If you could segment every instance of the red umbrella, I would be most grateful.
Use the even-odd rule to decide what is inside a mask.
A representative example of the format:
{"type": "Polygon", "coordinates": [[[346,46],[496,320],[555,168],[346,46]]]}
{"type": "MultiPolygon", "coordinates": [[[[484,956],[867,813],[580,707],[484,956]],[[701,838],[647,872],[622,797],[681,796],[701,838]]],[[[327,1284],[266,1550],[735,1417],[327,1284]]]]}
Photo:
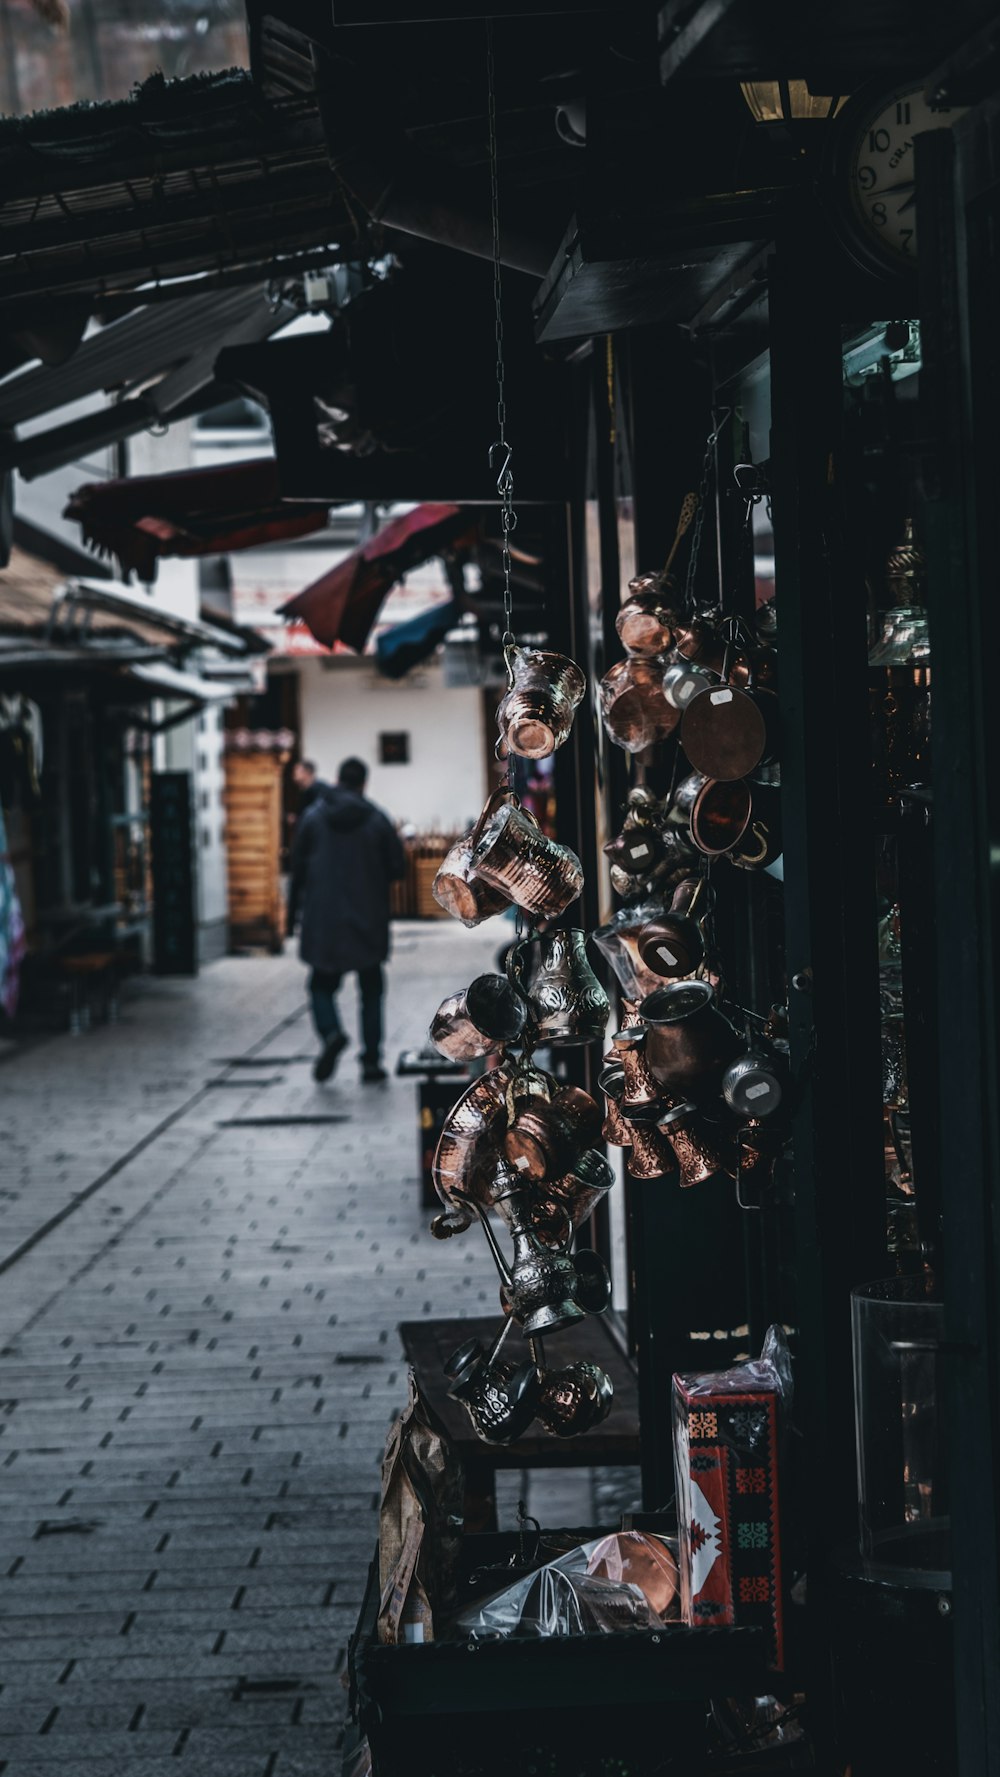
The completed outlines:
{"type": "Polygon", "coordinates": [[[446,504],[424,503],[388,523],[366,543],[280,608],[282,616],[303,620],[316,639],[331,648],[337,640],[361,653],[386,595],[405,573],[442,552],[471,546],[478,531],[478,509],[446,504]]]}

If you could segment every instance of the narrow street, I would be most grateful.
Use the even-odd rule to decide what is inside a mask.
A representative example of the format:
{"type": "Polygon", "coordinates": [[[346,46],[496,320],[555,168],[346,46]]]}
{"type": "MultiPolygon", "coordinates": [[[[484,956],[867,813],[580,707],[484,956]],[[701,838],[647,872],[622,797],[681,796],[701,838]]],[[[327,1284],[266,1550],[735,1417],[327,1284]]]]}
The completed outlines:
{"type": "MultiPolygon", "coordinates": [[[[2,1477],[0,1773],[12,1777],[71,1770],[86,1777],[175,1777],[184,1770],[220,1777],[333,1777],[346,1700],[340,1677],[376,1536],[378,1469],[386,1427],[405,1394],[395,1323],[410,1316],[481,1314],[496,1300],[495,1275],[482,1240],[435,1244],[419,1204],[415,1086],[410,1078],[362,1090],[351,1052],[330,1085],[315,1086],[302,968],[290,949],[284,958],[224,959],[193,981],[139,979],[124,996],[120,1023],[41,1040],[0,1064],[4,1143],[0,1200],[0,1473],[2,1477]]],[[[398,926],[388,997],[387,1063],[421,1041],[438,998],[492,963],[498,939],[448,923],[398,926]]],[[[354,1035],[353,983],[342,995],[354,1035]]]]}

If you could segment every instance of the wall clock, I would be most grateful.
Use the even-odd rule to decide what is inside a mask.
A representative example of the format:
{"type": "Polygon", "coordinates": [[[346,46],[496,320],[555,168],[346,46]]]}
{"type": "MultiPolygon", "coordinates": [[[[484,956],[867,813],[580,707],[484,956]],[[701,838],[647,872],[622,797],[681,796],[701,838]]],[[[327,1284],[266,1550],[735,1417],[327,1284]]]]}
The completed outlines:
{"type": "Polygon", "coordinates": [[[915,136],[922,131],[951,126],[963,113],[963,109],[930,108],[922,82],[910,82],[888,90],[868,88],[855,96],[837,117],[832,180],[839,225],[850,253],[870,270],[906,272],[916,270],[918,243],[915,180],[915,136]]]}

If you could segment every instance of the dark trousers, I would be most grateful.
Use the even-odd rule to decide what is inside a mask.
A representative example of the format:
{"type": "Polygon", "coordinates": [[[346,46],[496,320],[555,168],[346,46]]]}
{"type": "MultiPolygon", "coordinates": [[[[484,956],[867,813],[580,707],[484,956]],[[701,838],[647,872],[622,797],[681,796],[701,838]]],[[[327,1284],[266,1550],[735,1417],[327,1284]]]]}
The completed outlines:
{"type": "MultiPolygon", "coordinates": [[[[360,1002],[360,1030],[364,1063],[375,1065],[380,1062],[382,1041],[382,1005],[384,986],[382,966],[378,963],[357,971],[360,1002]]],[[[343,973],[327,973],[313,969],[310,979],[309,987],[313,1016],[317,1032],[324,1043],[333,1037],[344,1034],[336,999],[343,977],[343,973]]]]}

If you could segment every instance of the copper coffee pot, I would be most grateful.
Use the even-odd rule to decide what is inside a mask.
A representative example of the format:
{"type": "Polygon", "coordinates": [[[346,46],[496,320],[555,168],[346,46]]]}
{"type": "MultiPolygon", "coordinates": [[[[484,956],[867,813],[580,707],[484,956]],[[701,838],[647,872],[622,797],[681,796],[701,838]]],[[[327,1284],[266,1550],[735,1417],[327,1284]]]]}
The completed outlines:
{"type": "Polygon", "coordinates": [[[613,1037],[613,1050],[621,1064],[623,1076],[623,1090],[621,1100],[621,1112],[630,1124],[655,1123],[662,1096],[660,1089],[649,1070],[645,1057],[647,1031],[641,1026],[622,1029],[613,1037]]]}
{"type": "Polygon", "coordinates": [[[687,1092],[717,1088],[722,1071],[739,1052],[742,1045],[737,1031],[716,1005],[713,988],[708,981],[693,979],[671,982],[643,1000],[639,1013],[648,1030],[646,1054],[651,1072],[657,1081],[669,1089],[684,1088],[687,1092]]]}
{"type": "Polygon", "coordinates": [[[624,1090],[624,1071],[618,1063],[611,1065],[605,1065],[599,1078],[600,1087],[605,1097],[606,1113],[602,1128],[603,1139],[611,1146],[628,1147],[632,1141],[632,1130],[623,1113],[621,1102],[624,1090]]]}
{"type": "Polygon", "coordinates": [[[487,973],[477,977],[463,993],[450,996],[441,1003],[430,1028],[430,1041],[439,1052],[455,1060],[464,1061],[482,1057],[518,1040],[523,1032],[527,1011],[511,983],[501,975],[487,973]]]}
{"type": "Polygon", "coordinates": [[[662,1178],[676,1170],[676,1161],[671,1147],[653,1125],[630,1124],[632,1139],[626,1158],[627,1171],[633,1178],[647,1180],[662,1178]]]}
{"type": "Polygon", "coordinates": [[[687,877],[676,886],[669,911],[665,917],[648,923],[638,934],[638,948],[644,964],[654,973],[669,979],[679,978],[692,974],[702,961],[704,954],[704,944],[700,927],[692,916],[696,908],[706,914],[710,909],[714,893],[702,877],[687,877]]]}

